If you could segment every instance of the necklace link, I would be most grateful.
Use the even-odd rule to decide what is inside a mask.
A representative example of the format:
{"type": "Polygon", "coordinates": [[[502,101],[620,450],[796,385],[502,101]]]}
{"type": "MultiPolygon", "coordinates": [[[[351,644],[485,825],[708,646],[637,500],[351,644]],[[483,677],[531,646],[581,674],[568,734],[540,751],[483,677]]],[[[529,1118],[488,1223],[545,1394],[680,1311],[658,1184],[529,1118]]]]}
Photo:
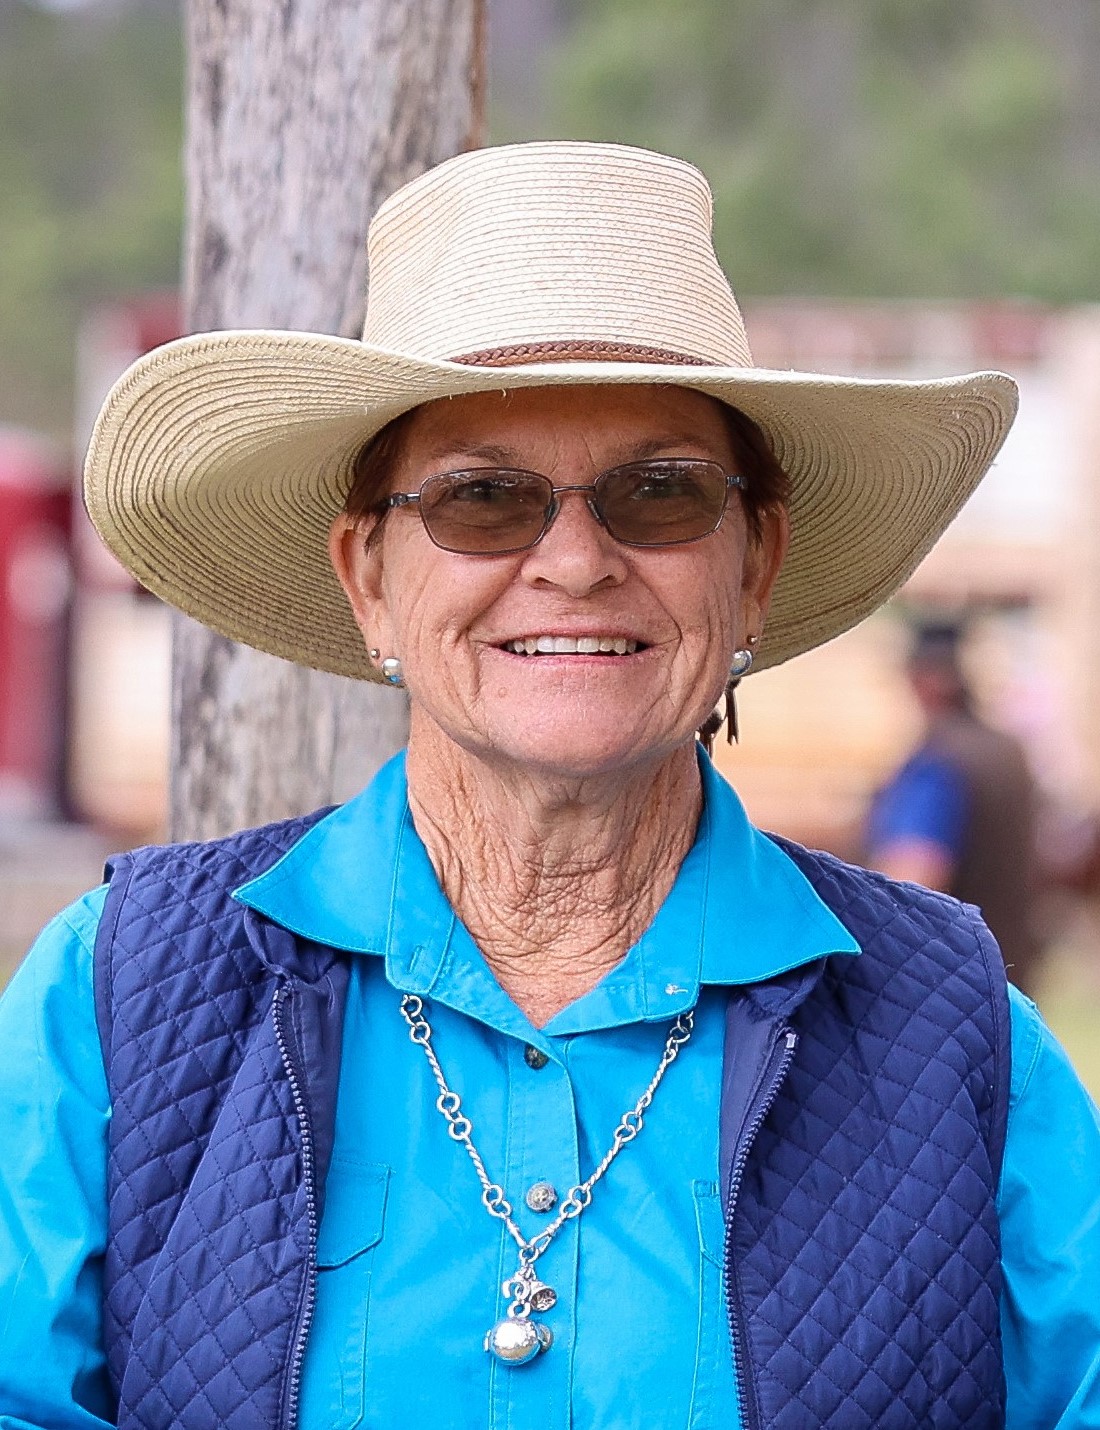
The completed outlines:
{"type": "Polygon", "coordinates": [[[482,1202],[488,1212],[493,1216],[503,1219],[509,1217],[512,1212],[512,1208],[506,1197],[504,1189],[498,1184],[491,1184],[482,1192],[482,1202]]]}
{"type": "Polygon", "coordinates": [[[591,1185],[583,1184],[574,1188],[563,1200],[560,1215],[560,1221],[568,1220],[580,1215],[592,1201],[592,1194],[591,1185]]]}

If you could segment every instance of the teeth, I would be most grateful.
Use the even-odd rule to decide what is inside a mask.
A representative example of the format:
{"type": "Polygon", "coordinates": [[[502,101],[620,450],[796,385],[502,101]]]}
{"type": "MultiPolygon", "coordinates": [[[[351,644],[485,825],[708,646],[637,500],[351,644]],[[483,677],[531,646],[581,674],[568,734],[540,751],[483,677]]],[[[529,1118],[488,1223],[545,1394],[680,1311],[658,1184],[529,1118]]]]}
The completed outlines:
{"type": "Polygon", "coordinates": [[[530,655],[541,654],[594,654],[598,653],[624,655],[636,652],[639,642],[621,637],[605,637],[587,636],[577,637],[541,635],[511,640],[505,643],[505,648],[513,653],[530,655]]]}

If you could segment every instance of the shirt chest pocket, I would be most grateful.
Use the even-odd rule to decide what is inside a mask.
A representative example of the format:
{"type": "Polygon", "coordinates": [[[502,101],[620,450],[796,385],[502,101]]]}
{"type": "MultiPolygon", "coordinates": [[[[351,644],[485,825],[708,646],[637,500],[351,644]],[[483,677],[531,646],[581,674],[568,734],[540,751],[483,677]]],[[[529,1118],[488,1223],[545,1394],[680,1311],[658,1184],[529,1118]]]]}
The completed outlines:
{"type": "Polygon", "coordinates": [[[340,1430],[363,1423],[366,1399],[366,1343],[371,1297],[371,1283],[375,1249],[383,1236],[390,1167],[335,1156],[326,1178],[324,1210],[318,1236],[316,1294],[314,1313],[303,1368],[300,1422],[304,1430],[340,1430]]]}

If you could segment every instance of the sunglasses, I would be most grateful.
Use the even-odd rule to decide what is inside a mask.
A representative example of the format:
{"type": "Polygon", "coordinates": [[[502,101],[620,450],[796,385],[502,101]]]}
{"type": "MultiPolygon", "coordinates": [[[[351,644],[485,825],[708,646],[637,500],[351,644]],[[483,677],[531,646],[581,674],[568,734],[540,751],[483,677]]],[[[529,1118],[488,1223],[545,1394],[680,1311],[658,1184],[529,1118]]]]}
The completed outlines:
{"type": "Polygon", "coordinates": [[[686,458],[671,458],[624,464],[600,474],[591,484],[556,486],[546,477],[535,472],[487,467],[429,476],[415,493],[393,493],[382,505],[384,510],[416,504],[429,537],[439,547],[455,554],[507,554],[530,549],[546,534],[559,511],[561,493],[584,492],[592,515],[616,541],[636,547],[662,547],[696,541],[716,531],[726,510],[730,488],[745,488],[743,476],[728,474],[718,462],[686,458]]]}

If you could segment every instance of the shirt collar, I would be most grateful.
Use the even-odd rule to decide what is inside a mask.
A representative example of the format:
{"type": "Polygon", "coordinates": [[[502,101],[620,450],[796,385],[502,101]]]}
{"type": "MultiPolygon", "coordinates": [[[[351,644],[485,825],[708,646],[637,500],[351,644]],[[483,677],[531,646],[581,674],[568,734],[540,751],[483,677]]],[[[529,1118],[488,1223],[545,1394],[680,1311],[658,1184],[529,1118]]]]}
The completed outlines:
{"type": "MultiPolygon", "coordinates": [[[[697,836],[658,915],[626,959],[595,989],[548,1024],[547,1032],[565,1033],[623,1021],[624,998],[635,1007],[634,1017],[663,1020],[695,1004],[701,985],[751,984],[833,953],[859,954],[858,944],[779,846],[753,827],[734,791],[700,750],[704,803],[697,836]]],[[[316,823],[271,869],[238,889],[234,897],[281,925],[313,941],[352,952],[385,956],[390,982],[408,991],[439,996],[441,981],[457,985],[444,1000],[464,1002],[480,983],[479,997],[487,995],[475,947],[444,896],[409,812],[403,754],[390,761],[361,794],[316,823]]]]}

